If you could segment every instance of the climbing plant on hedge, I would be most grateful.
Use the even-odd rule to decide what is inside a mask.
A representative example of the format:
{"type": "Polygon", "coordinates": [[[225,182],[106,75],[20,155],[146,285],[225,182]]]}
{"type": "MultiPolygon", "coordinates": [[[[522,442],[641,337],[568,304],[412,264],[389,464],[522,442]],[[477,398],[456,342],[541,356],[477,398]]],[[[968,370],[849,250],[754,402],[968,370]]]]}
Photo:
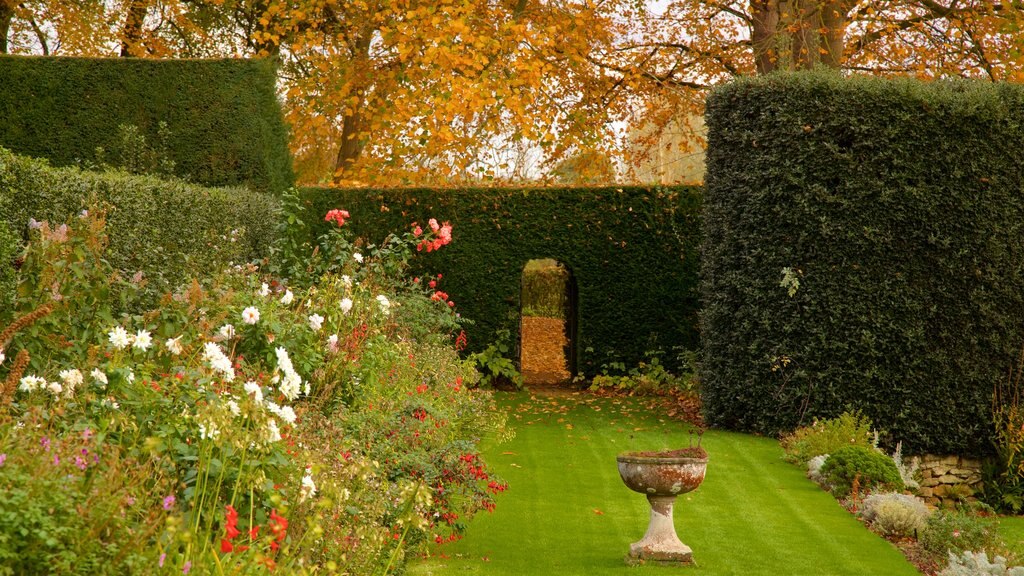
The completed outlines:
{"type": "Polygon", "coordinates": [[[0,145],[20,154],[48,159],[57,166],[97,161],[97,148],[104,148],[108,160],[123,147],[124,128],[134,130],[151,145],[160,140],[160,122],[166,123],[167,156],[174,164],[174,174],[202,184],[214,186],[243,185],[262,191],[281,191],[291,185],[293,178],[287,131],[275,92],[276,72],[272,62],[265,60],[170,60],[0,56],[0,145]]]}
{"type": "MultiPolygon", "coordinates": [[[[347,190],[313,188],[302,190],[311,214],[323,216],[330,208],[344,208],[352,214],[348,223],[368,242],[379,242],[387,231],[401,229],[414,221],[424,225],[429,217],[452,222],[454,241],[442,251],[421,257],[420,273],[442,274],[441,288],[451,296],[461,314],[475,322],[470,329],[470,350],[478,350],[494,340],[497,330],[506,329],[517,335],[522,271],[530,259],[553,258],[567,265],[578,284],[578,371],[591,376],[612,361],[634,366],[650,351],[697,347],[697,290],[700,194],[697,188],[608,188],[347,190]]],[[[327,222],[309,222],[312,235],[322,234],[327,222]]]]}
{"type": "Polygon", "coordinates": [[[989,404],[994,384],[1005,376],[1024,338],[1024,87],[968,81],[925,83],[917,81],[842,77],[823,72],[774,75],[740,80],[716,90],[707,101],[709,143],[704,211],[703,280],[703,399],[710,424],[774,434],[818,416],[835,416],[848,408],[858,409],[912,452],[964,453],[988,450],[989,404]]]}

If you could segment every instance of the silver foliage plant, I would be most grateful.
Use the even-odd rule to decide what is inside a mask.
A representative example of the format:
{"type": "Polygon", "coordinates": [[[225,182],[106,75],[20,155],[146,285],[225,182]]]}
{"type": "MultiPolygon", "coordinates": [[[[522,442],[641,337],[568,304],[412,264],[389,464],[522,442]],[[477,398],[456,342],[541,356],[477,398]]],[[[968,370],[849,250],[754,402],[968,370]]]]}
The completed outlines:
{"type": "Polygon", "coordinates": [[[950,551],[949,556],[949,565],[937,574],[940,576],[1024,576],[1024,567],[1007,567],[1005,558],[996,555],[991,562],[984,551],[973,552],[965,551],[959,556],[950,551]]]}
{"type": "Polygon", "coordinates": [[[883,492],[870,495],[864,499],[860,515],[874,527],[876,531],[886,536],[913,536],[919,531],[923,529],[931,512],[921,498],[910,495],[891,492],[883,492]]]}

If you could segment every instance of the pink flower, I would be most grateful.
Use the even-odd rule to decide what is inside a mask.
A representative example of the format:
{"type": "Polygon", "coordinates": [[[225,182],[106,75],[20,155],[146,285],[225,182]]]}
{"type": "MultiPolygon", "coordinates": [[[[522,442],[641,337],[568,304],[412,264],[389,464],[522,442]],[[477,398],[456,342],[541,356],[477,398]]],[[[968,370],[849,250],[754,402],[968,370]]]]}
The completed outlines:
{"type": "Polygon", "coordinates": [[[413,233],[415,237],[419,237],[423,232],[422,228],[420,226],[416,226],[413,231],[413,233]]]}
{"type": "Polygon", "coordinates": [[[436,232],[438,231],[440,227],[436,219],[432,218],[428,221],[428,224],[432,231],[436,232]]]}
{"type": "Polygon", "coordinates": [[[174,495],[169,495],[163,499],[163,509],[168,511],[171,510],[175,503],[176,499],[174,495]]]}
{"type": "Polygon", "coordinates": [[[335,221],[339,227],[344,225],[345,219],[350,218],[349,212],[345,210],[333,209],[328,211],[324,219],[326,222],[335,221]]]}

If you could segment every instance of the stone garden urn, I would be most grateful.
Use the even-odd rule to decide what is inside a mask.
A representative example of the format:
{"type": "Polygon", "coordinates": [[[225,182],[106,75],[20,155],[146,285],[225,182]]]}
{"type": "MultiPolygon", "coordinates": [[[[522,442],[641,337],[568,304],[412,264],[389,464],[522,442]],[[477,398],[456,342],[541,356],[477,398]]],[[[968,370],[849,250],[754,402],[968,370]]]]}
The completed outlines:
{"type": "Polygon", "coordinates": [[[630,551],[626,559],[627,563],[637,563],[645,561],[670,564],[693,564],[692,550],[680,541],[676,533],[673,521],[673,505],[677,496],[695,490],[702,482],[706,472],[707,454],[701,447],[662,452],[631,452],[620,454],[617,458],[619,474],[627,487],[646,496],[651,508],[650,521],[646,533],[642,539],[630,545],[630,551]]]}

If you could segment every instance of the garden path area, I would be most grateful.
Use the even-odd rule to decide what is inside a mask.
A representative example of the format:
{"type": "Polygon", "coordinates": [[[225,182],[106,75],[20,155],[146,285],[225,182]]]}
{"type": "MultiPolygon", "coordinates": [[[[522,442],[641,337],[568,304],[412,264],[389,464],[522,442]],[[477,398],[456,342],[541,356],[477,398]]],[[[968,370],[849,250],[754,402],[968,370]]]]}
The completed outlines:
{"type": "MultiPolygon", "coordinates": [[[[615,458],[618,452],[685,447],[689,443],[688,425],[675,419],[654,417],[643,399],[595,396],[587,393],[498,393],[499,404],[507,410],[516,437],[501,443],[489,438],[483,445],[485,459],[511,487],[499,496],[494,514],[481,513],[470,523],[464,540],[436,549],[433,557],[411,561],[408,573],[418,576],[459,574],[514,575],[560,575],[665,574],[673,569],[657,566],[625,567],[623,560],[630,542],[640,539],[647,525],[649,509],[645,499],[625,487],[618,476],[615,458]]],[[[710,456],[706,478],[700,489],[677,499],[675,520],[680,539],[692,548],[698,565],[673,572],[710,575],[865,575],[908,576],[919,574],[894,546],[867,530],[829,495],[805,478],[800,470],[782,460],[782,452],[776,440],[709,430],[702,441],[710,456]]]]}

